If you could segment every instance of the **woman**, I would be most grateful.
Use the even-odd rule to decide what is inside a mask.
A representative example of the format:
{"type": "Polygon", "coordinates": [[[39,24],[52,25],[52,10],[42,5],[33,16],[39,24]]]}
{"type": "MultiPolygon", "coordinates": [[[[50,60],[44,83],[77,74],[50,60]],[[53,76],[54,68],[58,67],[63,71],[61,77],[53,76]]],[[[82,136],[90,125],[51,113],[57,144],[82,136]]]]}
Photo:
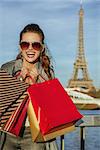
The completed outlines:
{"type": "MultiPolygon", "coordinates": [[[[36,83],[43,82],[45,78],[45,80],[53,79],[54,77],[54,73],[53,68],[50,67],[50,60],[46,53],[46,47],[45,49],[44,38],[45,40],[44,34],[40,27],[36,24],[29,24],[21,31],[20,36],[19,45],[20,53],[17,57],[16,60],[14,60],[3,65],[2,66],[1,68],[8,72],[8,73],[22,81],[22,80],[29,84],[30,85],[36,83]],[[47,58],[46,62],[45,59],[45,58],[47,58]]],[[[31,136],[28,119],[26,119],[25,125],[25,129],[23,133],[22,137],[14,137],[10,135],[9,136],[7,133],[5,137],[4,134],[2,134],[1,139],[3,147],[2,149],[5,150],[48,150],[57,150],[57,146],[55,141],[54,139],[51,141],[43,143],[38,143],[32,142],[31,136]]]]}

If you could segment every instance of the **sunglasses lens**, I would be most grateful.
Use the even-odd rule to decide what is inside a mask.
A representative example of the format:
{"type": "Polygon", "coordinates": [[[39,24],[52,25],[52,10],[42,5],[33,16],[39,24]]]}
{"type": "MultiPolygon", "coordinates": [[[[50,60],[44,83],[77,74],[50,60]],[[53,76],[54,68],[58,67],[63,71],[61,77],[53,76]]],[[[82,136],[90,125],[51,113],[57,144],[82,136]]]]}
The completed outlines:
{"type": "Polygon", "coordinates": [[[38,51],[41,51],[43,49],[43,45],[42,47],[41,43],[37,42],[36,42],[32,43],[33,50],[34,49],[38,51]]]}
{"type": "Polygon", "coordinates": [[[27,42],[22,42],[21,41],[20,46],[22,50],[27,50],[29,46],[29,43],[27,42]]]}
{"type": "MultiPolygon", "coordinates": [[[[41,51],[43,48],[42,44],[38,42],[34,42],[33,44],[32,42],[32,48],[38,51],[41,51]]],[[[31,43],[27,42],[22,42],[21,41],[20,46],[22,50],[27,50],[29,47],[31,43]]]]}

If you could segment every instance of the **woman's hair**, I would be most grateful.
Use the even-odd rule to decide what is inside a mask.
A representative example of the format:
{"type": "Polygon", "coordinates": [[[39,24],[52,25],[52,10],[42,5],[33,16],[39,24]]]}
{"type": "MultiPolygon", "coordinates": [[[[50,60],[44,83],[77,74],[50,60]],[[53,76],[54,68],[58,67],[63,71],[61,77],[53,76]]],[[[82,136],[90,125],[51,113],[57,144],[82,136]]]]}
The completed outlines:
{"type": "MultiPolygon", "coordinates": [[[[42,40],[42,43],[45,44],[44,42],[45,38],[44,34],[42,30],[39,26],[40,25],[34,24],[29,24],[24,27],[24,28],[20,33],[19,42],[21,42],[23,34],[29,32],[31,32],[36,33],[40,35],[42,40]]],[[[44,50],[41,54],[40,59],[40,61],[44,69],[44,71],[46,67],[48,71],[46,73],[49,78],[52,78],[52,76],[50,72],[51,69],[53,72],[53,67],[51,67],[51,63],[49,55],[46,53],[48,53],[48,49],[47,46],[44,46],[44,50]],[[47,64],[43,62],[43,56],[46,56],[49,62],[49,65],[47,65],[47,64]]],[[[16,58],[17,59],[22,59],[22,57],[21,53],[19,53],[16,58]]]]}
{"type": "Polygon", "coordinates": [[[20,37],[19,41],[20,43],[22,39],[22,35],[25,33],[30,32],[36,33],[40,35],[42,39],[42,43],[44,44],[44,37],[45,39],[44,34],[42,30],[39,26],[40,25],[34,24],[28,24],[28,25],[24,27],[24,28],[20,33],[20,37]]]}

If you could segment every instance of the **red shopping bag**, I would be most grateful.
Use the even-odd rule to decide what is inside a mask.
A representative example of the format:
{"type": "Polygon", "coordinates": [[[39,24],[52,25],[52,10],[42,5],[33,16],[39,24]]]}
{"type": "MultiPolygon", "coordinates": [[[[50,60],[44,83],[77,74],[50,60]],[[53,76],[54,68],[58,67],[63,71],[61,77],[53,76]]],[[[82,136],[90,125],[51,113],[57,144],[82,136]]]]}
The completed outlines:
{"type": "Polygon", "coordinates": [[[20,133],[23,123],[26,118],[27,109],[29,102],[28,96],[25,97],[25,98],[19,105],[14,112],[14,114],[13,112],[9,119],[6,123],[3,129],[3,131],[8,132],[10,134],[12,134],[16,136],[20,136],[20,133]]]}
{"type": "MultiPolygon", "coordinates": [[[[64,89],[60,82],[55,77],[55,79],[47,81],[40,83],[34,84],[32,85],[27,89],[29,96],[30,99],[35,112],[36,117],[39,124],[39,125],[42,135],[45,135],[51,132],[56,128],[66,124],[73,124],[78,120],[82,118],[82,116],[78,111],[76,107],[72,101],[70,97],[64,89]]],[[[31,117],[32,119],[32,116],[31,117]]]]}

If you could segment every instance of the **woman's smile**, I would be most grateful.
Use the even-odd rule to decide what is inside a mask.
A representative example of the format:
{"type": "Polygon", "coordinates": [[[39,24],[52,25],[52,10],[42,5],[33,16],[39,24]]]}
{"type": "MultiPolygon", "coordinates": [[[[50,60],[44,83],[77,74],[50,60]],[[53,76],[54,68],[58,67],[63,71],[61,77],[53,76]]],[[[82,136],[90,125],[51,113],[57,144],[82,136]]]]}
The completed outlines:
{"type": "Polygon", "coordinates": [[[32,52],[28,51],[27,53],[26,51],[27,57],[32,58],[35,56],[35,52],[32,52]]]}

